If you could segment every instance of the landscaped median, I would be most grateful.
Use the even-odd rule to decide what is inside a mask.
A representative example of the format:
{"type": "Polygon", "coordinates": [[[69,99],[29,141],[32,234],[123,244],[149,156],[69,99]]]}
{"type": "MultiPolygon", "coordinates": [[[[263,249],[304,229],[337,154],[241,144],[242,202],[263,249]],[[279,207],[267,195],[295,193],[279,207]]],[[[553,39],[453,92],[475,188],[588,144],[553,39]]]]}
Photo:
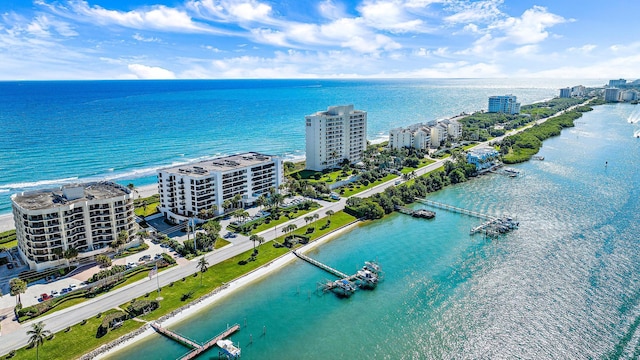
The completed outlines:
{"type": "MultiPolygon", "coordinates": [[[[264,265],[287,253],[289,249],[285,247],[276,247],[272,244],[283,242],[285,237],[281,236],[272,243],[266,243],[259,247],[258,255],[251,261],[245,261],[253,256],[253,249],[209,267],[205,272],[198,271],[182,279],[163,287],[160,294],[159,308],[138,317],[147,321],[155,320],[180,308],[197,299],[210,293],[223,285],[264,265]],[[244,261],[246,265],[238,265],[244,261]]],[[[99,318],[86,319],[84,324],[77,324],[55,334],[52,340],[45,341],[39,348],[39,353],[46,359],[63,359],[76,358],[143,326],[143,323],[130,319],[126,320],[117,327],[111,328],[105,333],[99,331],[100,325],[104,328],[102,316],[119,311],[114,309],[107,312],[99,318]]],[[[311,241],[347,225],[358,219],[341,211],[292,232],[292,234],[307,235],[311,241]],[[307,229],[314,226],[314,231],[307,233],[307,229]]],[[[124,304],[119,307],[126,310],[133,304],[154,301],[159,295],[155,292],[151,292],[124,304]]],[[[32,359],[35,355],[35,349],[21,348],[16,353],[14,359],[32,359]]]]}

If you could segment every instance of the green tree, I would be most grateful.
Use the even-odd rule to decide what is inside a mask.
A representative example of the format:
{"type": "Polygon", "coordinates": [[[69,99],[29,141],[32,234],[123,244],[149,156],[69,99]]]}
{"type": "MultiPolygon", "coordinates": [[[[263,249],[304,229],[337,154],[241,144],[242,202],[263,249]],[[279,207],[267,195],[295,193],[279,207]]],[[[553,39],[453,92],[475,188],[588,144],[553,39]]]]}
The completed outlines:
{"type": "Polygon", "coordinates": [[[32,324],[32,329],[27,331],[26,333],[29,337],[29,346],[35,346],[36,350],[36,359],[39,359],[39,346],[41,346],[46,338],[51,335],[50,331],[44,329],[45,325],[42,321],[32,324]]]}
{"type": "Polygon", "coordinates": [[[203,255],[201,259],[198,261],[198,265],[197,266],[200,272],[200,284],[202,287],[202,279],[204,272],[206,272],[209,264],[203,255]]]}
{"type": "Polygon", "coordinates": [[[19,278],[14,278],[10,280],[10,293],[12,296],[16,296],[16,303],[17,305],[21,305],[21,301],[20,294],[25,293],[25,292],[27,288],[27,283],[23,280],[19,278]]]}
{"type": "Polygon", "coordinates": [[[57,248],[52,249],[52,253],[56,256],[56,259],[59,263],[59,260],[63,258],[63,254],[64,252],[62,248],[61,247],[57,247],[57,248]]]}
{"type": "Polygon", "coordinates": [[[206,223],[202,225],[202,228],[209,237],[213,238],[213,240],[217,239],[222,228],[219,222],[215,220],[210,220],[206,222],[206,223]]]}
{"type": "Polygon", "coordinates": [[[331,220],[331,216],[335,214],[336,213],[332,210],[328,210],[324,213],[326,214],[328,218],[328,222],[332,221],[331,220]]]}
{"type": "Polygon", "coordinates": [[[249,240],[253,242],[253,244],[254,254],[256,251],[256,242],[258,242],[260,237],[260,236],[254,234],[250,236],[249,240]]]}
{"type": "Polygon", "coordinates": [[[64,258],[68,260],[67,265],[68,265],[68,269],[70,269],[70,260],[72,260],[76,258],[79,254],[78,250],[77,249],[73,247],[69,247],[64,253],[64,258]]]}
{"type": "Polygon", "coordinates": [[[112,262],[110,257],[109,259],[109,256],[102,254],[100,254],[95,257],[95,261],[102,267],[106,267],[111,266],[112,262]]]}
{"type": "Polygon", "coordinates": [[[122,247],[127,243],[129,239],[129,235],[127,231],[123,230],[118,233],[116,239],[111,242],[110,246],[120,252],[122,247]]]}

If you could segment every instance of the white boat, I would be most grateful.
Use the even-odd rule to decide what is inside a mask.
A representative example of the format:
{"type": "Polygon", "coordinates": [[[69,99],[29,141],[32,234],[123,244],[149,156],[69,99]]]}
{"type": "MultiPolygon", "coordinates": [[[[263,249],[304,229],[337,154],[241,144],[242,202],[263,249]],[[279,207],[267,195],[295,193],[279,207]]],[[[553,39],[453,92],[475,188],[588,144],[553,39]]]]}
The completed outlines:
{"type": "Polygon", "coordinates": [[[365,269],[366,269],[374,273],[377,273],[381,271],[381,269],[379,265],[374,262],[370,262],[368,261],[366,262],[365,263],[365,269]]]}
{"type": "Polygon", "coordinates": [[[378,276],[374,273],[369,270],[365,267],[362,268],[364,269],[357,271],[357,277],[363,281],[367,284],[371,286],[376,286],[374,285],[378,283],[378,276]]]}
{"type": "Polygon", "coordinates": [[[217,341],[216,344],[225,354],[231,358],[236,358],[240,357],[241,353],[241,349],[235,346],[232,341],[226,339],[222,339],[217,341]]]}

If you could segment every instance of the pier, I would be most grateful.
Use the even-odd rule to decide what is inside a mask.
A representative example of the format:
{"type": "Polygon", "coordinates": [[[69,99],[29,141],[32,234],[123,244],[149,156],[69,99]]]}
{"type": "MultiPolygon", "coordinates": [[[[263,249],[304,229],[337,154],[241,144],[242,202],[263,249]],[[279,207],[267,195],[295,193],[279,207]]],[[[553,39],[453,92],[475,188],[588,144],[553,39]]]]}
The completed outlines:
{"type": "Polygon", "coordinates": [[[292,251],[294,255],[303,260],[330,273],[342,279],[349,278],[349,275],[346,274],[325,264],[322,263],[307,256],[299,253],[295,251],[292,251]]]}
{"type": "MultiPolygon", "coordinates": [[[[180,360],[186,360],[193,359],[214,346],[217,346],[218,341],[222,340],[234,333],[240,329],[240,325],[238,324],[233,325],[202,345],[195,341],[162,327],[156,323],[151,323],[151,327],[157,332],[192,349],[189,353],[180,358],[180,360]]],[[[238,350],[238,358],[239,356],[239,348],[238,350]]]]}
{"type": "Polygon", "coordinates": [[[354,275],[349,275],[320,262],[298,252],[292,251],[295,256],[339,278],[338,280],[326,280],[317,284],[324,292],[331,291],[339,295],[347,297],[353,294],[357,288],[364,288],[371,289],[375,288],[383,276],[383,272],[378,264],[372,261],[366,262],[362,269],[357,271],[354,275]]]}
{"type": "Polygon", "coordinates": [[[496,218],[488,215],[473,211],[434,201],[426,199],[420,198],[417,201],[424,204],[437,208],[450,211],[459,213],[489,221],[495,220],[496,218]]]}
{"type": "Polygon", "coordinates": [[[519,224],[510,217],[506,216],[499,218],[473,211],[425,199],[416,199],[420,202],[430,206],[455,212],[482,219],[487,221],[469,230],[471,235],[484,231],[487,236],[495,236],[506,233],[517,228],[519,224]]]}

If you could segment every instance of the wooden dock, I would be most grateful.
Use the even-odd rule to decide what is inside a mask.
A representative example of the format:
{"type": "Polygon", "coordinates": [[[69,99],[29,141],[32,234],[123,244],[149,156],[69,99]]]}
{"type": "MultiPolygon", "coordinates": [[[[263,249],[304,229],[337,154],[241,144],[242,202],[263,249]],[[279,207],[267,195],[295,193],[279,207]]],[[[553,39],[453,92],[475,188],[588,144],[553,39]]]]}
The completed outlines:
{"type": "Polygon", "coordinates": [[[349,275],[346,274],[325,264],[299,253],[295,251],[292,251],[294,255],[303,260],[330,273],[342,279],[349,278],[349,275]]]}
{"type": "Polygon", "coordinates": [[[231,335],[240,329],[240,325],[238,324],[233,325],[202,345],[194,341],[172,331],[162,327],[156,323],[151,323],[151,326],[155,331],[192,349],[190,352],[180,358],[180,360],[188,360],[193,359],[208,350],[212,347],[217,346],[217,342],[231,335]]]}
{"type": "Polygon", "coordinates": [[[422,198],[418,198],[417,201],[424,204],[437,208],[450,211],[459,213],[489,221],[493,221],[497,219],[495,217],[469,210],[442,203],[422,198]]]}

